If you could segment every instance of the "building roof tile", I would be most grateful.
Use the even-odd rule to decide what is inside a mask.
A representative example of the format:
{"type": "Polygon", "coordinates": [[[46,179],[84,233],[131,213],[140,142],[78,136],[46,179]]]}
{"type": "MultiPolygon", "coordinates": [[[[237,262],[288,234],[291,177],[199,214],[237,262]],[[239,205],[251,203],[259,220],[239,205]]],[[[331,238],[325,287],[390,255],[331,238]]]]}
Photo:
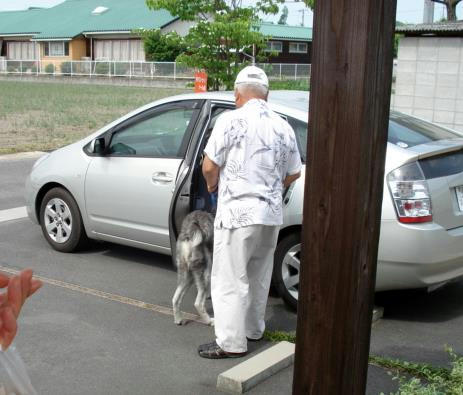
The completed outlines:
{"type": "Polygon", "coordinates": [[[430,23],[416,24],[412,24],[402,25],[396,26],[396,32],[405,34],[409,33],[414,34],[437,34],[442,33],[447,35],[450,33],[463,33],[463,21],[448,21],[444,22],[430,23]]]}
{"type": "MultiPolygon", "coordinates": [[[[15,35],[30,35],[33,40],[71,39],[87,32],[125,32],[141,28],[146,29],[152,29],[161,28],[178,19],[165,10],[152,11],[148,9],[144,0],[67,0],[51,8],[31,9],[23,11],[10,11],[0,12],[0,36],[15,35]],[[96,14],[92,12],[99,7],[107,8],[102,13],[96,14]]],[[[312,41],[312,29],[307,27],[282,25],[265,22],[261,22],[256,30],[267,36],[277,39],[312,41]]]]}
{"type": "Polygon", "coordinates": [[[259,32],[265,35],[270,36],[275,39],[290,39],[304,41],[312,41],[312,28],[305,27],[301,26],[294,26],[282,25],[265,22],[260,24],[259,32]]]}
{"type": "Polygon", "coordinates": [[[177,19],[166,10],[152,11],[148,9],[144,0],[67,0],[60,4],[46,9],[35,9],[23,11],[14,11],[0,12],[0,36],[30,33],[33,39],[69,39],[86,32],[129,31],[140,28],[149,29],[161,28],[177,19]],[[106,11],[97,15],[91,13],[98,7],[108,7],[106,11]]]}

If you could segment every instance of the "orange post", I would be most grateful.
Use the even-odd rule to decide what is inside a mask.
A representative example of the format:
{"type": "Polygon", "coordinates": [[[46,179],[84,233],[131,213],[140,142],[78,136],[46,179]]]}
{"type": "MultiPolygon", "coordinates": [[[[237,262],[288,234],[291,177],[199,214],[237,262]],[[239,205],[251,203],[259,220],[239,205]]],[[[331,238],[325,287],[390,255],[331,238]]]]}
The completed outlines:
{"type": "Polygon", "coordinates": [[[197,93],[202,92],[206,92],[207,90],[207,76],[206,72],[202,71],[198,71],[196,72],[195,73],[195,77],[194,92],[197,93]]]}

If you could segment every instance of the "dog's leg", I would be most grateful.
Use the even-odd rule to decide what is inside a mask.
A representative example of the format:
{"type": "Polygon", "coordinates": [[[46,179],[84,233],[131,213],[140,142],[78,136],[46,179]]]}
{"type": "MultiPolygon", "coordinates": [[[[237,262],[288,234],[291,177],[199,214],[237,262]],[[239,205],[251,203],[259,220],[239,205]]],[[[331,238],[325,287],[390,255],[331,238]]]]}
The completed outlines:
{"type": "Polygon", "coordinates": [[[182,301],[186,293],[190,287],[192,283],[192,279],[191,275],[188,271],[184,271],[179,268],[178,271],[178,285],[172,300],[174,316],[174,320],[175,324],[180,325],[186,324],[182,318],[182,314],[180,308],[182,301]]]}
{"type": "Polygon", "coordinates": [[[206,284],[203,272],[193,271],[193,277],[198,291],[196,299],[194,305],[204,323],[213,326],[214,324],[214,320],[208,314],[205,307],[205,304],[207,292],[206,284]]]}

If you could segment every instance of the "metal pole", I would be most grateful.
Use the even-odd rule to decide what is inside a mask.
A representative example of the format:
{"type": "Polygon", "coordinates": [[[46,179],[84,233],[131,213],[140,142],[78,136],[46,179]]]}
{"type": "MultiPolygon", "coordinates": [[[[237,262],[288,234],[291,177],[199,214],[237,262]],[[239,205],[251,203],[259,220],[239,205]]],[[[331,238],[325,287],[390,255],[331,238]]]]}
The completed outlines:
{"type": "Polygon", "coordinates": [[[293,394],[324,395],[340,394],[344,395],[365,394],[366,386],[382,201],[392,74],[393,40],[396,11],[396,0],[367,1],[363,0],[324,0],[315,2],[313,61],[313,82],[310,92],[309,134],[307,144],[307,154],[311,165],[306,167],[303,225],[301,234],[302,256],[300,271],[296,349],[293,386],[293,394]]]}
{"type": "Polygon", "coordinates": [[[36,54],[36,75],[37,77],[39,73],[40,61],[40,47],[37,41],[35,42],[36,54]]]}
{"type": "Polygon", "coordinates": [[[434,20],[434,2],[430,0],[424,0],[423,23],[432,24],[434,20]]]}
{"type": "Polygon", "coordinates": [[[295,78],[293,79],[297,80],[297,64],[295,64],[295,72],[294,76],[295,78]]]}
{"type": "Polygon", "coordinates": [[[279,77],[281,81],[282,78],[282,65],[280,62],[279,73],[279,77]]]}
{"type": "Polygon", "coordinates": [[[176,62],[174,62],[174,80],[176,80],[176,62]]]}

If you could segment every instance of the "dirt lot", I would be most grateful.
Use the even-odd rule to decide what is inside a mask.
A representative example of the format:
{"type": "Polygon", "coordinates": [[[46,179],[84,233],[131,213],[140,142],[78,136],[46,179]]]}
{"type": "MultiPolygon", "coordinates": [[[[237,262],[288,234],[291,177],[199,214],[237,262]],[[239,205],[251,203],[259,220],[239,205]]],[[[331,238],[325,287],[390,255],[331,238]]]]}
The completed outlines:
{"type": "Polygon", "coordinates": [[[186,92],[186,90],[151,88],[93,85],[59,84],[13,81],[0,81],[0,154],[29,151],[54,149],[73,142],[88,135],[113,120],[142,105],[163,97],[186,92]]]}

